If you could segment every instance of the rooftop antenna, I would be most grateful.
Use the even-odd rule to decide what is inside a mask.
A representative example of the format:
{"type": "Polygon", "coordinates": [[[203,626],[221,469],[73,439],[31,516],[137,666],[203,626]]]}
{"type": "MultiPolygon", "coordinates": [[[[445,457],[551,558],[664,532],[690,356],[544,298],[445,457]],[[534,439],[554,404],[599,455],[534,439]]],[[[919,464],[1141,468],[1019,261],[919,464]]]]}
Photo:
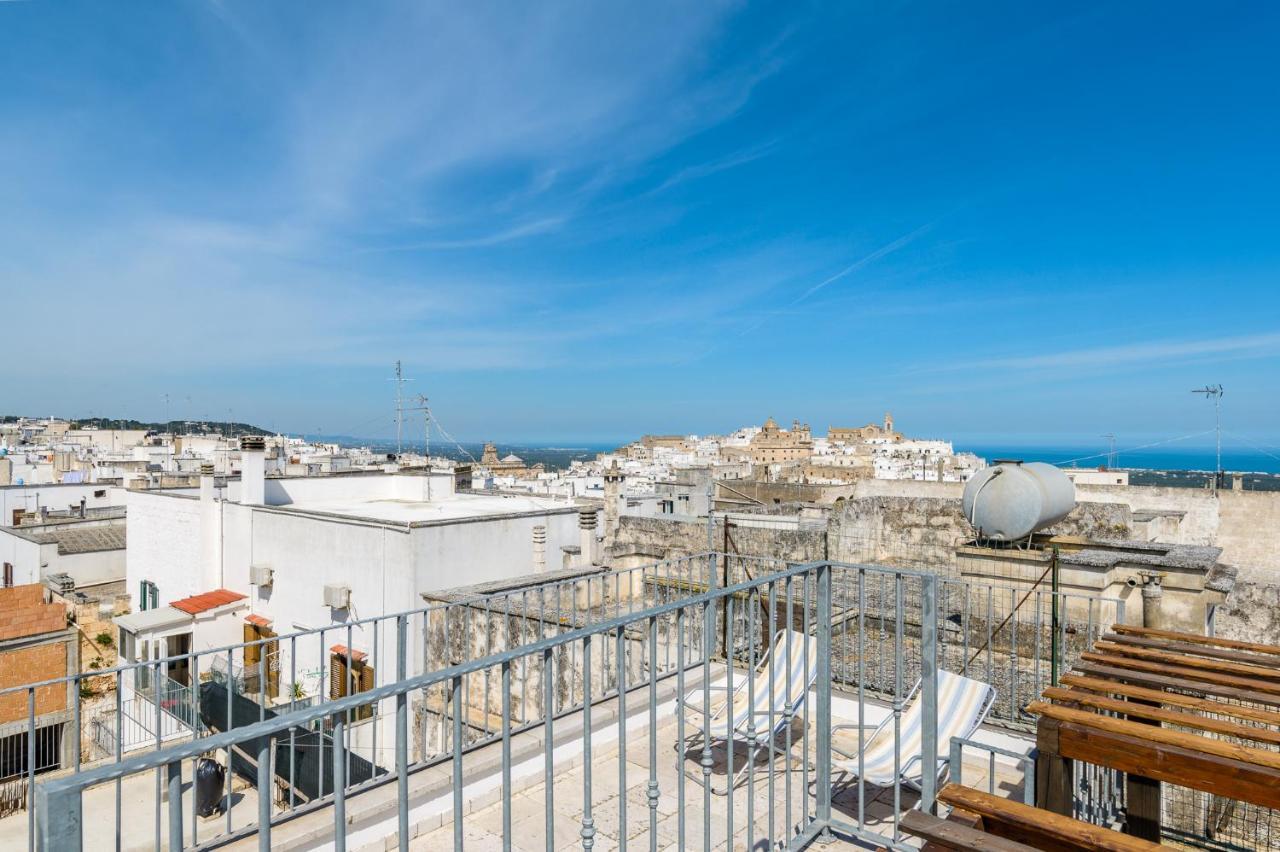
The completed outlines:
{"type": "Polygon", "coordinates": [[[1100,436],[1109,440],[1109,449],[1107,455],[1107,463],[1108,469],[1114,469],[1116,466],[1116,452],[1115,448],[1116,442],[1116,436],[1112,433],[1108,433],[1100,436]]]}
{"type": "Polygon", "coordinates": [[[1213,398],[1215,407],[1216,460],[1214,487],[1215,491],[1222,486],[1223,474],[1221,456],[1221,438],[1220,405],[1224,390],[1221,384],[1205,385],[1204,388],[1192,390],[1192,393],[1204,394],[1206,399],[1213,398]]]}
{"type": "Polygon", "coordinates": [[[392,380],[396,382],[396,402],[397,444],[397,457],[402,453],[402,434],[404,409],[403,404],[403,386],[404,382],[413,380],[403,377],[402,365],[400,360],[395,361],[395,376],[392,380]]]}
{"type": "Polygon", "coordinates": [[[431,415],[428,397],[419,393],[416,397],[419,409],[424,412],[424,452],[426,459],[428,472],[431,468],[430,457],[430,441],[431,415]]]}

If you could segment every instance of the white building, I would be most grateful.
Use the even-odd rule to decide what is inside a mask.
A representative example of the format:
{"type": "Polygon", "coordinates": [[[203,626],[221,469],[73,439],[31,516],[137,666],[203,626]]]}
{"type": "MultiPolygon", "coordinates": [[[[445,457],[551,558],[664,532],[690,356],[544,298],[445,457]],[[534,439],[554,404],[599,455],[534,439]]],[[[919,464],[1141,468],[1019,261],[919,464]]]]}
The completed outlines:
{"type": "MultiPolygon", "coordinates": [[[[240,625],[255,625],[278,635],[334,626],[333,641],[349,642],[353,652],[368,654],[374,650],[373,627],[353,622],[424,607],[423,593],[525,575],[560,564],[563,547],[581,546],[578,505],[531,496],[456,494],[453,474],[360,474],[289,479],[264,479],[262,450],[242,450],[243,477],[229,482],[204,474],[201,489],[132,491],[127,496],[129,527],[127,558],[128,590],[136,596],[134,609],[163,609],[174,602],[213,592],[245,596],[240,625]],[[545,527],[545,560],[540,566],[535,560],[534,527],[545,527]]],[[[299,644],[295,660],[283,646],[278,665],[285,671],[313,671],[324,664],[318,644],[299,644]]],[[[182,652],[207,650],[225,643],[225,631],[202,630],[198,619],[190,630],[181,626],[182,652]]],[[[142,630],[135,641],[152,642],[143,623],[142,630]]],[[[393,635],[379,633],[379,642],[393,642],[393,635]]],[[[377,671],[378,683],[395,672],[377,671]]],[[[166,619],[162,630],[177,629],[166,619]]],[[[166,650],[151,644],[150,654],[166,650]]],[[[320,684],[307,684],[309,693],[320,684]]]]}

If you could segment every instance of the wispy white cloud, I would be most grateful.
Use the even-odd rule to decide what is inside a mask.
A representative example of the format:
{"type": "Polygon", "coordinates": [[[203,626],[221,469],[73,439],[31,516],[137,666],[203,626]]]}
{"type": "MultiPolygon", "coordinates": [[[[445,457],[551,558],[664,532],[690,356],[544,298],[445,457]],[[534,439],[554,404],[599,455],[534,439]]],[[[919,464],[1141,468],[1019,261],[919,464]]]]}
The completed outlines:
{"type": "Polygon", "coordinates": [[[1177,361],[1208,359],[1221,357],[1244,358],[1280,356],[1280,332],[1193,340],[1166,340],[1045,353],[1030,353],[1018,356],[1006,356],[956,362],[924,368],[925,371],[996,370],[1016,371],[1100,368],[1118,366],[1153,365],[1177,361]]]}
{"type": "Polygon", "coordinates": [[[927,223],[897,238],[869,253],[857,259],[839,271],[805,290],[788,304],[792,305],[801,303],[828,286],[857,272],[881,259],[906,247],[930,230],[937,221],[927,223]]]}

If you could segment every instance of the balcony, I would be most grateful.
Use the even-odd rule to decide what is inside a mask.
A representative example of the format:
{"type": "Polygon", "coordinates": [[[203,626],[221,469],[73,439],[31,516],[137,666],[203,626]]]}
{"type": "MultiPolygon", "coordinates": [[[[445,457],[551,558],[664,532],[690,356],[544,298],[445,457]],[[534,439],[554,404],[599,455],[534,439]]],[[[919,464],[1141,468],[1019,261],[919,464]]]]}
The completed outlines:
{"type": "MultiPolygon", "coordinates": [[[[214,844],[268,848],[350,847],[560,848],[579,843],[588,848],[802,848],[820,836],[908,849],[903,814],[935,811],[938,783],[948,776],[1015,798],[1030,797],[1031,718],[1024,708],[1124,613],[1120,602],[985,586],[903,568],[823,562],[798,565],[712,553],[588,577],[536,578],[521,588],[465,595],[415,612],[272,638],[295,684],[309,648],[336,698],[301,706],[241,694],[248,679],[199,679],[212,661],[190,660],[199,688],[190,699],[204,726],[192,740],[113,760],[38,785],[34,827],[42,849],[188,847],[214,844]],[[939,742],[937,720],[952,713],[945,672],[994,687],[983,728],[939,742]],[[194,762],[206,755],[231,766],[215,818],[198,817],[191,789],[194,762]],[[859,760],[876,742],[903,783],[857,783],[859,760]],[[380,675],[358,692],[355,671],[364,665],[380,675]],[[776,695],[795,676],[795,695],[776,695]]],[[[233,672],[239,646],[211,653],[233,672]]],[[[0,843],[14,835],[0,819],[0,843]]]]}

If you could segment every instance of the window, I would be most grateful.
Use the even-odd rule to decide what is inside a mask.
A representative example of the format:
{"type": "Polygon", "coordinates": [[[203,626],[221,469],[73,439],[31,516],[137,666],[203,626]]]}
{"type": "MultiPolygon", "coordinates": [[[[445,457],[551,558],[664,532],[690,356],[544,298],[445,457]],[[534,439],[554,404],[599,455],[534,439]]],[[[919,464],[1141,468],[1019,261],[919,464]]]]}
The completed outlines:
{"type": "MultiPolygon", "coordinates": [[[[330,660],[330,700],[368,691],[373,688],[375,682],[373,666],[366,664],[363,653],[353,651],[350,657],[345,653],[332,652],[330,660]]],[[[349,722],[371,718],[373,714],[373,705],[369,704],[356,708],[349,716],[349,722]]]]}
{"type": "Polygon", "coordinates": [[[93,496],[96,498],[102,498],[106,496],[106,489],[98,489],[93,492],[93,496]]]}
{"type": "Polygon", "coordinates": [[[144,579],[140,584],[139,601],[139,609],[143,611],[158,608],[158,588],[155,583],[144,579]]]}

